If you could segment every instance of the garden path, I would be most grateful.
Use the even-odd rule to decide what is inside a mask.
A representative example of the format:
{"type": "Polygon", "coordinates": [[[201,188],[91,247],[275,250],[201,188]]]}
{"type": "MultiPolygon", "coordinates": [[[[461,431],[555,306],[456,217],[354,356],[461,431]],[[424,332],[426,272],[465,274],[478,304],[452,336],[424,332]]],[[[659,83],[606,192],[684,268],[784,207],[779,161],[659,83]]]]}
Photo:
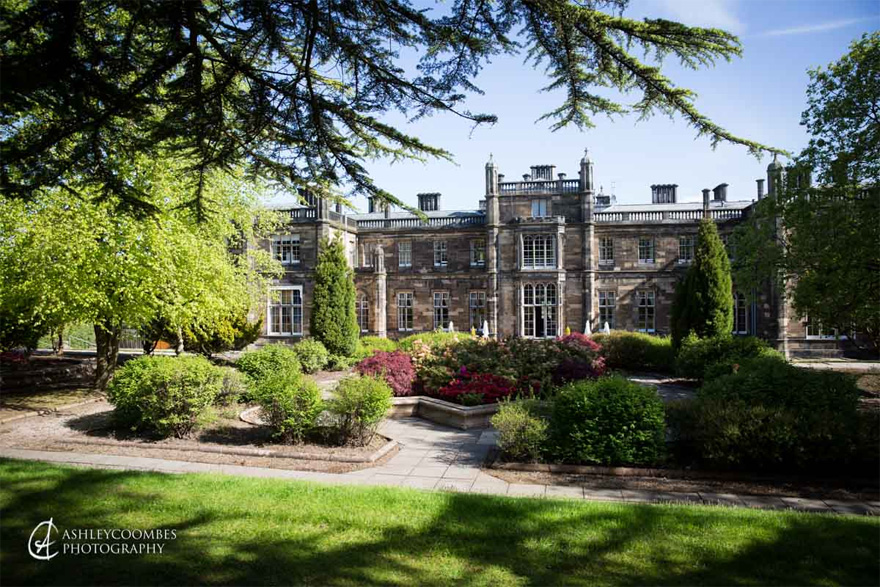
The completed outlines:
{"type": "Polygon", "coordinates": [[[40,451],[0,447],[0,457],[43,461],[93,467],[147,470],[174,473],[189,473],[193,472],[293,479],[338,484],[385,485],[430,490],[440,490],[512,496],[551,497],[638,503],[667,502],[694,504],[712,504],[769,509],[795,509],[814,512],[864,514],[880,515],[880,502],[844,501],[784,497],[709,493],[688,493],[619,489],[593,489],[579,486],[508,483],[479,469],[495,441],[495,431],[454,429],[417,418],[388,420],[381,428],[381,433],[400,442],[400,451],[384,465],[344,474],[338,474],[230,465],[211,464],[117,455],[40,451]]]}

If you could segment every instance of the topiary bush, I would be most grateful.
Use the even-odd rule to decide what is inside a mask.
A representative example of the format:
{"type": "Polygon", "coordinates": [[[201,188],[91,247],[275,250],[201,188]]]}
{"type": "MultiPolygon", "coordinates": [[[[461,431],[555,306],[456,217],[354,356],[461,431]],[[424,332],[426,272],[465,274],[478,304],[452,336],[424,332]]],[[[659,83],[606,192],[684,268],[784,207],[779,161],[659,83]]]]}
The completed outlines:
{"type": "Polygon", "coordinates": [[[222,370],[203,357],[189,356],[184,357],[144,356],[129,361],[116,372],[107,389],[108,401],[115,406],[114,414],[118,423],[136,430],[154,432],[163,437],[174,435],[180,439],[192,431],[201,415],[215,400],[222,390],[224,375],[222,370]]]}
{"type": "Polygon", "coordinates": [[[537,403],[532,400],[523,400],[514,402],[506,401],[501,403],[497,412],[491,419],[492,426],[498,431],[498,446],[504,459],[514,461],[524,461],[531,462],[540,460],[546,447],[548,425],[546,419],[541,417],[538,412],[537,403]]]}
{"type": "Polygon", "coordinates": [[[697,379],[712,379],[721,375],[733,373],[735,366],[756,357],[768,357],[784,362],[784,357],[762,340],[755,337],[727,335],[701,339],[692,333],[684,339],[676,359],[676,374],[682,377],[697,379]]]}
{"type": "Polygon", "coordinates": [[[308,433],[314,430],[317,419],[324,407],[320,391],[316,383],[296,370],[287,369],[263,377],[254,392],[254,399],[261,406],[264,419],[272,429],[274,437],[284,443],[301,443],[308,433]]]}
{"type": "Polygon", "coordinates": [[[407,353],[401,351],[387,352],[378,351],[371,356],[358,363],[355,369],[360,375],[382,377],[391,388],[395,396],[407,396],[413,394],[413,384],[416,375],[411,358],[407,353]]]}
{"type": "Polygon", "coordinates": [[[620,331],[613,331],[609,334],[594,334],[592,338],[602,347],[601,353],[605,360],[605,364],[608,368],[638,371],[649,371],[661,373],[672,373],[675,365],[675,351],[672,346],[670,338],[636,332],[620,331]]]}
{"type": "Polygon", "coordinates": [[[328,404],[329,411],[337,417],[337,425],[341,441],[348,444],[367,445],[371,442],[379,425],[391,407],[392,389],[381,377],[362,376],[345,378],[338,383],[333,398],[328,404]]]}
{"type": "Polygon", "coordinates": [[[262,380],[269,376],[282,372],[300,372],[300,364],[297,355],[291,347],[281,344],[270,344],[256,350],[245,352],[236,362],[236,367],[255,385],[259,385],[262,380]]]}
{"type": "Polygon", "coordinates": [[[586,380],[570,384],[561,390],[555,399],[550,428],[549,448],[554,460],[567,463],[611,465],[616,464],[650,465],[659,462],[664,456],[665,421],[663,404],[653,388],[642,386],[620,377],[605,377],[594,381],[586,380]]]}
{"type": "Polygon", "coordinates": [[[306,339],[293,346],[293,350],[299,362],[302,372],[309,374],[319,371],[327,365],[330,354],[325,347],[320,341],[313,339],[306,339]]]}
{"type": "Polygon", "coordinates": [[[864,436],[858,411],[859,392],[852,377],[839,373],[801,369],[770,356],[747,360],[733,373],[707,381],[691,403],[670,407],[669,421],[678,459],[686,463],[693,463],[711,468],[794,472],[801,471],[812,473],[839,470],[862,460],[864,436]]]}

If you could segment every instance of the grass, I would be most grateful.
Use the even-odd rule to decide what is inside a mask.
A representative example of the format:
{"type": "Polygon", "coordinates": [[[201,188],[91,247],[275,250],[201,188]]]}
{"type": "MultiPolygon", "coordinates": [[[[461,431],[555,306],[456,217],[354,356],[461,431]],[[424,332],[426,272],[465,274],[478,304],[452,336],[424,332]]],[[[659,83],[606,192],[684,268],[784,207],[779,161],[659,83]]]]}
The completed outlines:
{"type": "Polygon", "coordinates": [[[879,571],[880,519],[691,506],[637,505],[509,498],[384,488],[329,486],[279,480],[205,475],[178,475],[70,468],[30,462],[0,461],[0,506],[3,512],[0,536],[3,584],[315,584],[324,585],[391,584],[444,585],[563,584],[786,584],[876,584],[879,571]],[[30,560],[25,547],[33,526],[52,516],[61,531],[72,528],[173,528],[178,534],[161,555],[76,557],[60,555],[49,562],[30,560]]]}

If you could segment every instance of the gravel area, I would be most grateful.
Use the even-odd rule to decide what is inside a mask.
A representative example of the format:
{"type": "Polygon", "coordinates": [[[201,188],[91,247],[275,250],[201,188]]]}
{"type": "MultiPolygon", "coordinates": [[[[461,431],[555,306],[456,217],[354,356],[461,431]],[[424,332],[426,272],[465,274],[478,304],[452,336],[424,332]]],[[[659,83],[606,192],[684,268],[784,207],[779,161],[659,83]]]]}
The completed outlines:
{"type": "Polygon", "coordinates": [[[314,444],[290,446],[272,443],[267,429],[252,426],[238,420],[239,407],[220,409],[216,420],[189,438],[150,439],[132,435],[120,435],[111,427],[112,407],[105,400],[64,411],[52,413],[0,425],[0,446],[16,448],[137,456],[220,464],[230,464],[287,469],[341,473],[381,465],[397,454],[395,449],[374,463],[351,463],[335,461],[295,458],[292,453],[307,454],[313,457],[330,456],[367,457],[386,444],[387,438],[377,435],[368,447],[331,447],[314,444]],[[226,449],[268,449],[274,453],[289,456],[262,457],[188,451],[201,445],[226,449]],[[98,441],[103,444],[84,444],[78,440],[98,441]],[[143,446],[126,446],[132,442],[137,442],[143,446]],[[107,445],[120,440],[127,444],[107,445]]]}

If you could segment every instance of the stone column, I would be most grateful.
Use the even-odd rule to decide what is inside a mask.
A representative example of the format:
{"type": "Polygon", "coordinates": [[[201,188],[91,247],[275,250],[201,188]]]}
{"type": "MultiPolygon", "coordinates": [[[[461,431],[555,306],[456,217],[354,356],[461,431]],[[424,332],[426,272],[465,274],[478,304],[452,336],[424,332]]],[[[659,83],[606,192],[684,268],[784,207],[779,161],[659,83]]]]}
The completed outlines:
{"type": "Polygon", "coordinates": [[[375,327],[377,335],[382,338],[387,338],[387,275],[384,262],[384,250],[381,244],[378,244],[374,252],[373,266],[375,277],[375,292],[373,308],[375,319],[375,327]]]}

